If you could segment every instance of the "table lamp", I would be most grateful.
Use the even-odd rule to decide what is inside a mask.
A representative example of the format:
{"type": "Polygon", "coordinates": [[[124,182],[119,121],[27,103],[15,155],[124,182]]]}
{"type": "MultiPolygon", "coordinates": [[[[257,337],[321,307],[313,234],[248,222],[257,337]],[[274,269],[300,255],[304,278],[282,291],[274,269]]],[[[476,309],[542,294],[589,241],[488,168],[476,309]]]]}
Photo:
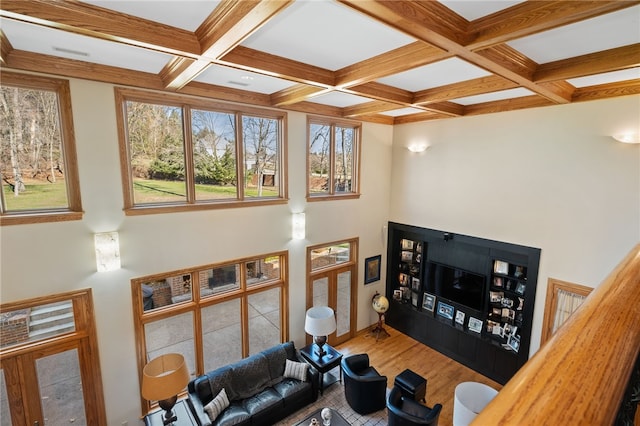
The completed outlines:
{"type": "Polygon", "coordinates": [[[333,309],[326,306],[311,307],[306,313],[305,326],[305,332],[313,336],[317,347],[316,354],[320,357],[325,356],[324,345],[327,340],[327,336],[334,332],[336,329],[336,321],[333,309]]]}
{"type": "Polygon", "coordinates": [[[158,401],[158,405],[165,411],[162,424],[167,425],[177,420],[177,416],[172,411],[173,408],[177,401],[177,394],[181,392],[186,386],[191,378],[184,358],[181,354],[173,353],[169,353],[160,356],[149,362],[143,369],[142,392],[142,396],[146,399],[152,401],[158,401]]]}

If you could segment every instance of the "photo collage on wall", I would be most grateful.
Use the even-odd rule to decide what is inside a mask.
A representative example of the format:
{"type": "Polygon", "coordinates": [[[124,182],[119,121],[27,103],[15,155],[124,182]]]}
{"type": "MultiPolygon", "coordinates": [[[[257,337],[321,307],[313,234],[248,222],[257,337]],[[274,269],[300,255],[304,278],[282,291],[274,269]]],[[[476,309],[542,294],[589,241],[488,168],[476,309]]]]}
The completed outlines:
{"type": "Polygon", "coordinates": [[[493,272],[490,285],[489,300],[486,329],[487,334],[500,343],[506,349],[517,353],[520,345],[520,336],[518,331],[522,326],[527,279],[527,268],[523,266],[496,259],[493,264],[493,272]]]}
{"type": "Polygon", "coordinates": [[[400,254],[397,283],[397,287],[394,291],[393,295],[393,299],[399,302],[410,304],[417,309],[421,306],[422,298],[421,266],[423,254],[423,243],[408,239],[402,239],[400,242],[400,254]]]}

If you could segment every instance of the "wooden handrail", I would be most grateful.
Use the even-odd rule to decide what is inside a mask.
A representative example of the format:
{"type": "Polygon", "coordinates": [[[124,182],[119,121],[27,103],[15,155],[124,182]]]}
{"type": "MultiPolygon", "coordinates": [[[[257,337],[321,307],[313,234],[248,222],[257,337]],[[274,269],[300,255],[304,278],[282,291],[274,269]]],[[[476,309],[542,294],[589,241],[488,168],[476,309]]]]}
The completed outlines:
{"type": "Polygon", "coordinates": [[[474,420],[473,425],[613,425],[630,376],[640,349],[640,244],[638,244],[600,285],[587,298],[582,305],[536,354],[519,370],[492,401],[474,420]]]}

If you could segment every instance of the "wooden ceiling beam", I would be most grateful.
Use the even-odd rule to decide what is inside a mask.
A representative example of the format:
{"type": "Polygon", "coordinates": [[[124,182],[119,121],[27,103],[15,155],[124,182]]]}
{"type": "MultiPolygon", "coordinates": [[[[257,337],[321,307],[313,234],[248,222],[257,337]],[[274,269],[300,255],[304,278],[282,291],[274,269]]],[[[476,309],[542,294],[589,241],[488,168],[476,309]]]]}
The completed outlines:
{"type": "Polygon", "coordinates": [[[343,108],[343,117],[353,118],[365,115],[369,115],[376,114],[382,112],[403,108],[405,106],[390,102],[372,101],[348,107],[343,108]]]}
{"type": "Polygon", "coordinates": [[[441,49],[420,41],[418,41],[346,67],[335,72],[335,85],[338,87],[347,87],[364,83],[425,65],[452,57],[451,54],[441,49]]]}
{"type": "Polygon", "coordinates": [[[640,3],[640,1],[584,1],[549,0],[545,1],[526,1],[479,19],[470,22],[468,26],[469,34],[473,34],[473,41],[466,46],[470,50],[482,49],[555,28],[626,8],[640,3]]]}
{"type": "MultiPolygon", "coordinates": [[[[467,34],[468,22],[462,18],[452,19],[450,10],[444,14],[446,25],[439,25],[432,20],[438,20],[438,14],[444,6],[438,2],[423,1],[417,2],[405,2],[385,0],[371,0],[367,1],[353,0],[338,0],[342,3],[372,18],[406,34],[445,50],[460,58],[514,82],[536,93],[557,103],[570,103],[570,97],[563,91],[557,92],[547,87],[535,84],[531,80],[536,64],[526,67],[522,67],[524,61],[515,59],[517,55],[507,54],[514,50],[505,45],[499,45],[477,52],[470,50],[465,46],[471,42],[471,37],[467,34]]],[[[525,58],[520,53],[518,59],[525,58]]]]}
{"type": "Polygon", "coordinates": [[[589,101],[623,96],[640,95],[640,79],[636,79],[634,80],[630,80],[591,86],[583,88],[579,88],[574,91],[573,102],[589,101]]]}
{"type": "Polygon", "coordinates": [[[383,84],[375,82],[371,82],[352,87],[342,90],[345,92],[373,99],[381,101],[388,101],[408,106],[412,103],[413,97],[412,92],[383,84]]]}
{"type": "Polygon", "coordinates": [[[420,105],[471,96],[494,92],[519,87],[516,83],[498,76],[488,76],[466,81],[442,86],[415,92],[412,104],[420,105]]]}
{"type": "Polygon", "coordinates": [[[585,76],[627,69],[636,67],[640,67],[640,44],[634,44],[626,46],[556,61],[540,65],[536,70],[533,77],[534,82],[541,82],[559,80],[563,80],[585,76]]]}
{"type": "Polygon", "coordinates": [[[184,67],[175,67],[163,76],[167,89],[178,90],[195,78],[209,66],[212,60],[216,60],[227,53],[252,34],[275,15],[290,5],[294,0],[223,0],[205,20],[195,32],[201,47],[201,54],[203,58],[195,61],[184,67]]]}
{"type": "Polygon", "coordinates": [[[300,84],[282,90],[278,92],[271,94],[270,98],[271,100],[271,105],[275,107],[283,107],[308,100],[313,97],[333,91],[330,89],[302,84],[300,84]]]}
{"type": "Polygon", "coordinates": [[[78,34],[171,54],[196,58],[200,53],[200,45],[194,33],[152,21],[109,10],[83,2],[70,2],[43,0],[2,0],[0,16],[51,28],[58,29],[78,34]]]}
{"type": "Polygon", "coordinates": [[[259,73],[300,83],[330,87],[334,86],[335,82],[334,72],[318,67],[295,61],[242,46],[237,46],[232,50],[217,61],[218,63],[259,73]]]}
{"type": "Polygon", "coordinates": [[[533,96],[528,96],[504,100],[494,101],[465,106],[464,109],[464,115],[468,116],[485,114],[509,111],[554,105],[554,103],[540,96],[532,95],[533,96]]]}
{"type": "Polygon", "coordinates": [[[7,65],[7,61],[10,54],[14,49],[10,42],[7,38],[6,35],[2,29],[0,29],[0,61],[3,65],[7,65]]]}

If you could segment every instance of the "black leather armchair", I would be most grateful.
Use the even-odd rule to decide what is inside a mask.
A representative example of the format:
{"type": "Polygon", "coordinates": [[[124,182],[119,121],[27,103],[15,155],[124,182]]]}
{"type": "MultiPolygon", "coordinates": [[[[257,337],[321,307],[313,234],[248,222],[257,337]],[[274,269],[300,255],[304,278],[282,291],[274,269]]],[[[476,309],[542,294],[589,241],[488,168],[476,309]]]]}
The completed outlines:
{"type": "Polygon", "coordinates": [[[360,414],[368,414],[385,408],[387,380],[387,376],[381,376],[373,367],[369,365],[369,358],[367,354],[358,354],[343,358],[341,363],[344,379],[345,398],[352,409],[360,414]]]}
{"type": "Polygon", "coordinates": [[[401,389],[395,386],[390,393],[387,401],[388,417],[388,426],[405,426],[422,425],[437,426],[440,413],[442,408],[442,404],[437,404],[430,408],[402,395],[401,389]]]}

